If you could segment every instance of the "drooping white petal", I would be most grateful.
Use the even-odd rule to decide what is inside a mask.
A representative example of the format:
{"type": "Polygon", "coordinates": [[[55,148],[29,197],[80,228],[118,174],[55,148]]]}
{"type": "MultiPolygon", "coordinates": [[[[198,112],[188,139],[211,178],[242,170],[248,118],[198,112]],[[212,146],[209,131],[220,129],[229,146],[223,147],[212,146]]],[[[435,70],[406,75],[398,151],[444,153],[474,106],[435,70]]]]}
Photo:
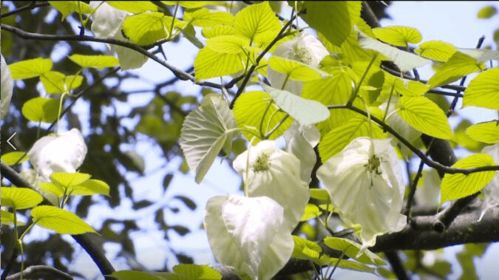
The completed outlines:
{"type": "MultiPolygon", "coordinates": [[[[295,60],[306,64],[312,67],[316,67],[318,68],[321,61],[325,56],[329,55],[329,53],[322,43],[312,35],[302,31],[297,37],[279,45],[273,53],[273,55],[295,60]]],[[[286,75],[275,71],[269,68],[268,73],[268,77],[270,82],[273,87],[281,89],[283,84],[286,79],[286,75]]],[[[298,95],[302,94],[301,93],[303,82],[299,81],[294,81],[288,80],[284,88],[283,89],[298,95]]]]}
{"type": "Polygon", "coordinates": [[[69,131],[55,135],[51,135],[45,136],[36,141],[28,154],[31,163],[35,169],[44,181],[48,181],[50,175],[54,172],[75,172],[77,168],[79,168],[83,162],[87,152],[87,147],[84,141],[83,137],[78,129],[73,128],[69,131]]]}
{"type": "Polygon", "coordinates": [[[332,203],[338,210],[341,217],[349,227],[359,223],[361,227],[360,238],[364,247],[375,245],[377,235],[401,230],[406,225],[406,217],[400,213],[402,208],[403,202],[404,185],[401,177],[402,169],[389,139],[378,140],[361,137],[355,139],[341,152],[331,158],[318,169],[317,175],[329,193],[332,203]]]}
{"type": "Polygon", "coordinates": [[[212,198],[207,202],[205,220],[205,226],[212,251],[217,260],[225,265],[234,267],[238,272],[247,274],[252,279],[271,279],[287,262],[291,256],[294,245],[293,240],[283,214],[284,210],[278,203],[267,197],[256,197],[218,196],[212,198]]]}
{"type": "Polygon", "coordinates": [[[435,208],[435,209],[439,206],[440,196],[440,189],[441,179],[438,173],[435,169],[430,169],[432,170],[427,170],[423,171],[423,184],[420,186],[418,186],[416,191],[415,196],[418,206],[430,209],[435,208]]]}
{"type": "Polygon", "coordinates": [[[7,115],[12,95],[13,89],[13,81],[9,70],[3,55],[0,54],[1,60],[0,62],[1,66],[1,93],[0,98],[1,96],[0,105],[0,119],[2,119],[7,115]]]}
{"type": "Polygon", "coordinates": [[[317,159],[314,148],[318,143],[320,139],[320,133],[314,125],[302,126],[295,122],[291,127],[291,128],[286,131],[284,135],[287,145],[286,149],[288,153],[291,153],[297,157],[300,161],[301,170],[300,174],[303,181],[308,182],[310,181],[312,171],[317,159]]]}
{"type": "Polygon", "coordinates": [[[248,196],[254,197],[261,196],[267,196],[278,202],[284,209],[284,214],[291,230],[299,222],[309,198],[309,195],[307,183],[301,179],[301,167],[300,162],[294,155],[281,150],[276,145],[274,141],[266,140],[260,142],[255,146],[242,153],[234,160],[233,165],[236,170],[242,175],[246,188],[248,196]]]}
{"type": "MultiPolygon", "coordinates": [[[[483,189],[484,197],[485,195],[485,208],[480,217],[480,220],[488,209],[494,207],[499,206],[499,172],[496,172],[496,174],[492,181],[483,189]]],[[[482,149],[481,153],[485,153],[492,156],[496,164],[499,164],[499,143],[492,145],[486,146],[482,149]]]]}
{"type": "MultiPolygon", "coordinates": [[[[140,53],[128,48],[120,46],[113,46],[112,48],[117,54],[120,65],[123,70],[134,69],[139,68],[147,62],[148,57],[140,53]]],[[[126,40],[120,32],[115,37],[115,39],[121,40],[125,41],[126,40]]]]}

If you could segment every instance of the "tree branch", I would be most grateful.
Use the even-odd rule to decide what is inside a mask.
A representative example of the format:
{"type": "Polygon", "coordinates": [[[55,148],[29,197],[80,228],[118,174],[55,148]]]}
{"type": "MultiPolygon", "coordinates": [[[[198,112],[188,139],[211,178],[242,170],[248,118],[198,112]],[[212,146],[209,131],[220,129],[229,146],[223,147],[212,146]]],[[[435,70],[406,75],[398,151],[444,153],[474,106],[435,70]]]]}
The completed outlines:
{"type": "Polygon", "coordinates": [[[0,19],[14,15],[25,11],[30,10],[41,7],[49,6],[49,3],[47,2],[36,3],[36,1],[32,1],[32,3],[26,5],[15,10],[2,14],[0,14],[0,19]]]}
{"type": "MultiPolygon", "coordinates": [[[[109,275],[115,271],[112,265],[106,257],[104,253],[102,248],[97,245],[97,235],[89,233],[78,235],[71,235],[76,242],[78,242],[89,255],[97,266],[103,275],[109,275]]],[[[27,187],[36,190],[33,186],[18,174],[15,170],[1,162],[0,163],[0,171],[2,175],[6,178],[14,185],[18,187],[27,187]]]]}
{"type": "Polygon", "coordinates": [[[27,267],[24,271],[13,274],[7,278],[7,280],[30,279],[48,279],[67,280],[71,280],[74,278],[68,274],[53,267],[42,265],[32,265],[34,266],[27,267]]]}

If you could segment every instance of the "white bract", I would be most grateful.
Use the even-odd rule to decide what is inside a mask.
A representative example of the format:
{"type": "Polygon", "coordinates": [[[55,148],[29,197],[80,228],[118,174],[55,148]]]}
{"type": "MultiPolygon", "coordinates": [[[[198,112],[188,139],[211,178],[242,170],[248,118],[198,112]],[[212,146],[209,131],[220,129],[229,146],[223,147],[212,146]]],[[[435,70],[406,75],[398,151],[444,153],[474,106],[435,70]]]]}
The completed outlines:
{"type": "Polygon", "coordinates": [[[403,171],[398,160],[396,153],[390,143],[389,139],[378,140],[365,137],[355,139],[338,154],[332,157],[318,169],[317,176],[322,181],[330,196],[333,205],[338,211],[340,216],[347,226],[353,226],[357,224],[361,226],[360,238],[364,249],[376,243],[376,236],[386,233],[402,230],[406,224],[406,216],[400,214],[403,203],[404,185],[401,175],[403,171]]]}
{"type": "MultiPolygon", "coordinates": [[[[128,40],[122,35],[121,30],[122,24],[125,18],[128,14],[127,12],[117,9],[102,1],[90,1],[90,5],[93,9],[97,9],[93,15],[93,23],[92,21],[91,29],[97,38],[112,38],[123,41],[128,40]]],[[[125,70],[139,68],[147,61],[147,57],[131,49],[119,46],[111,46],[110,48],[115,51],[118,57],[121,68],[125,70]]]]}
{"type": "Polygon", "coordinates": [[[239,272],[247,274],[252,279],[271,279],[287,262],[292,254],[294,243],[283,214],[284,210],[278,203],[267,197],[256,197],[218,196],[212,198],[207,202],[205,220],[205,225],[210,246],[215,257],[222,264],[233,267],[239,272]]]}
{"type": "Polygon", "coordinates": [[[12,95],[13,89],[13,81],[9,70],[3,55],[0,54],[1,60],[1,89],[0,112],[0,119],[1,119],[7,115],[12,95]]]}
{"type": "Polygon", "coordinates": [[[84,141],[83,137],[78,129],[73,128],[69,131],[55,135],[51,135],[45,136],[36,141],[32,148],[28,153],[29,159],[31,163],[43,181],[48,181],[50,176],[54,172],[76,172],[76,169],[80,167],[83,162],[87,152],[87,147],[84,141]]]}
{"type": "Polygon", "coordinates": [[[284,134],[287,144],[286,148],[287,152],[293,154],[299,159],[301,168],[300,176],[303,181],[308,183],[311,179],[311,174],[314,166],[317,160],[314,148],[318,143],[320,139],[320,131],[313,125],[304,126],[294,122],[290,129],[288,129],[284,134]]]}
{"type": "MultiPolygon", "coordinates": [[[[298,36],[293,39],[283,43],[277,47],[273,54],[274,55],[298,61],[308,65],[309,66],[318,68],[321,61],[325,56],[329,55],[328,51],[320,41],[313,36],[305,32],[301,32],[298,36]]],[[[281,88],[286,79],[286,75],[275,71],[269,68],[268,73],[268,77],[272,86],[276,88],[281,88]]],[[[303,83],[300,81],[294,81],[288,80],[284,88],[283,89],[298,95],[302,94],[301,93],[303,83]]]]}
{"type": "Polygon", "coordinates": [[[301,177],[301,168],[300,161],[294,155],[279,149],[274,141],[266,140],[260,142],[255,146],[242,153],[234,160],[233,165],[236,170],[242,175],[247,195],[252,197],[265,196],[269,197],[278,202],[284,209],[284,215],[291,231],[299,221],[304,211],[306,205],[309,199],[308,185],[301,177]]]}
{"type": "MultiPolygon", "coordinates": [[[[481,214],[480,219],[484,216],[487,210],[493,207],[499,206],[499,174],[497,171],[495,176],[492,180],[483,190],[485,198],[485,207],[481,214]]],[[[492,156],[496,164],[499,164],[499,143],[492,145],[486,146],[482,149],[481,153],[488,154],[492,156]]]]}
{"type": "Polygon", "coordinates": [[[438,208],[440,199],[440,191],[441,179],[438,173],[435,169],[430,169],[432,170],[427,170],[423,171],[423,184],[420,186],[418,186],[416,191],[415,196],[418,206],[429,209],[438,208]]]}

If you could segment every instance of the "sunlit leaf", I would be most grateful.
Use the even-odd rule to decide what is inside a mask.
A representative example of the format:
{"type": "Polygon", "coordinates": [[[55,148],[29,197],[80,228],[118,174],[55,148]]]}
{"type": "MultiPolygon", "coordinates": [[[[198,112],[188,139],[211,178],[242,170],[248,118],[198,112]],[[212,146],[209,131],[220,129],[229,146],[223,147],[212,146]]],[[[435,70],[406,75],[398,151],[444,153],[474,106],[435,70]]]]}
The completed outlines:
{"type": "Polygon", "coordinates": [[[487,5],[479,10],[477,14],[477,17],[480,19],[487,19],[492,17],[497,13],[497,9],[496,7],[491,5],[487,5]]]}
{"type": "Polygon", "coordinates": [[[326,237],[324,240],[324,244],[330,248],[336,250],[343,252],[347,256],[351,258],[355,259],[363,263],[373,264],[380,265],[384,263],[383,259],[382,259],[377,255],[368,250],[361,251],[361,244],[356,243],[348,239],[335,237],[326,237]],[[359,251],[361,253],[359,256],[359,251]]]}
{"type": "Polygon", "coordinates": [[[92,8],[86,3],[82,1],[48,1],[50,4],[52,6],[59,11],[63,15],[63,19],[67,17],[69,15],[74,12],[81,14],[88,14],[92,13],[92,8]]]}
{"type": "Polygon", "coordinates": [[[499,68],[493,68],[488,70],[481,73],[472,80],[467,88],[464,93],[463,106],[476,106],[490,109],[499,110],[499,68]]]}
{"type": "Polygon", "coordinates": [[[295,235],[293,235],[294,246],[293,255],[294,258],[301,259],[316,261],[319,259],[322,253],[322,249],[318,243],[305,239],[295,235]]]}
{"type": "Polygon", "coordinates": [[[173,272],[169,272],[163,273],[164,272],[155,273],[160,279],[169,280],[221,280],[222,278],[221,273],[207,265],[185,264],[180,264],[173,267],[173,272]]]}
{"type": "Polygon", "coordinates": [[[238,12],[235,17],[234,25],[238,33],[247,38],[253,42],[262,43],[270,41],[276,37],[281,28],[281,23],[272,10],[268,2],[262,2],[262,3],[250,5],[238,12]]]}
{"type": "Polygon", "coordinates": [[[148,11],[150,11],[154,12],[158,10],[158,6],[152,3],[152,1],[106,1],[106,3],[115,8],[121,10],[136,14],[138,13],[142,13],[148,11]]]}
{"type": "MultiPolygon", "coordinates": [[[[317,69],[313,69],[313,68],[301,62],[277,56],[273,56],[268,60],[268,64],[270,68],[278,72],[286,75],[290,80],[303,81],[307,81],[319,79],[321,78],[321,71],[317,69]]],[[[280,84],[276,86],[281,86],[280,84]]]]}
{"type": "Polygon", "coordinates": [[[222,149],[227,143],[232,141],[232,134],[228,131],[235,128],[235,122],[231,112],[225,100],[219,95],[212,94],[205,97],[201,106],[197,109],[191,112],[186,118],[183,124],[179,141],[190,168],[196,173],[196,183],[201,182],[203,178],[222,149]]]}
{"type": "Polygon", "coordinates": [[[300,217],[300,221],[306,221],[315,218],[319,217],[322,213],[321,209],[317,206],[314,204],[307,204],[305,208],[305,210],[301,218],[300,217]]]}
{"type": "Polygon", "coordinates": [[[50,177],[51,181],[65,188],[71,188],[79,185],[87,181],[91,178],[91,174],[82,173],[78,173],[58,172],[54,172],[50,177]]]}
{"type": "Polygon", "coordinates": [[[240,72],[244,70],[244,66],[243,61],[244,56],[239,53],[224,53],[216,51],[209,47],[205,47],[199,51],[195,59],[194,64],[195,73],[196,79],[200,80],[234,74],[240,72]]]}
{"type": "Polygon", "coordinates": [[[13,63],[9,65],[9,69],[11,73],[12,79],[17,80],[27,79],[39,76],[51,70],[53,64],[51,60],[47,58],[36,58],[34,59],[30,59],[17,62],[13,63]]]}
{"type": "MultiPolygon", "coordinates": [[[[140,45],[150,45],[160,40],[168,38],[170,36],[171,26],[173,22],[173,17],[167,16],[160,12],[144,12],[144,13],[128,16],[124,19],[122,27],[124,33],[127,37],[131,41],[140,45]]],[[[179,22],[179,20],[175,20],[175,24],[179,22]]]]}
{"type": "Polygon", "coordinates": [[[184,21],[188,22],[195,26],[206,27],[219,25],[224,24],[228,25],[232,24],[234,20],[234,16],[229,13],[225,12],[212,12],[206,8],[202,8],[191,12],[189,11],[184,13],[184,21]]]}
{"type": "MultiPolygon", "coordinates": [[[[494,171],[485,171],[483,172],[477,172],[466,175],[461,173],[453,174],[445,174],[442,180],[441,187],[441,203],[451,200],[455,200],[461,198],[471,195],[483,189],[494,177],[496,172],[494,171]]],[[[466,169],[479,167],[496,165],[493,158],[487,154],[474,154],[458,161],[452,165],[452,168],[461,168],[466,169]]]]}
{"type": "Polygon", "coordinates": [[[58,116],[59,102],[55,99],[39,97],[34,98],[30,99],[23,104],[22,111],[23,116],[27,119],[34,122],[46,122],[50,123],[56,120],[58,116]]]}
{"type": "Polygon", "coordinates": [[[422,96],[402,96],[396,104],[398,110],[397,112],[402,119],[415,129],[421,132],[434,137],[444,139],[452,139],[452,131],[446,116],[440,107],[426,97],[422,96]]]}
{"type": "Polygon", "coordinates": [[[21,151],[13,151],[15,152],[10,152],[2,154],[0,160],[4,163],[8,165],[13,165],[17,163],[22,163],[29,159],[25,152],[21,151]]]}
{"type": "Polygon", "coordinates": [[[325,189],[311,188],[310,191],[310,196],[311,198],[326,202],[330,200],[329,197],[329,195],[325,189]]]}
{"type": "Polygon", "coordinates": [[[51,94],[55,94],[68,93],[72,90],[80,87],[83,81],[83,76],[79,75],[71,75],[67,76],[60,72],[56,71],[50,71],[41,75],[40,78],[45,89],[47,93],[51,94]]]}
{"type": "Polygon", "coordinates": [[[420,32],[416,28],[404,26],[388,26],[384,27],[380,27],[371,29],[376,38],[384,42],[395,46],[404,47],[408,46],[409,43],[413,44],[417,44],[422,40],[422,36],[420,32]]]}
{"type": "Polygon", "coordinates": [[[460,52],[455,52],[449,59],[446,63],[438,67],[435,73],[428,82],[431,87],[432,88],[447,84],[457,80],[462,77],[471,73],[476,72],[482,70],[482,65],[473,58],[460,52]]]}
{"type": "Polygon", "coordinates": [[[69,59],[83,68],[94,68],[101,69],[109,67],[114,67],[119,66],[119,62],[117,58],[113,56],[107,55],[90,55],[74,54],[70,56],[69,55],[69,59]]]}
{"type": "Polygon", "coordinates": [[[6,187],[1,187],[1,203],[2,207],[9,207],[14,208],[17,210],[31,208],[37,205],[43,201],[43,197],[37,192],[33,190],[28,188],[6,187]]]}
{"type": "MultiPolygon", "coordinates": [[[[14,221],[14,216],[15,214],[4,210],[0,210],[0,224],[3,225],[13,225],[15,220],[14,221]]],[[[24,224],[24,223],[17,220],[17,225],[19,226],[23,226],[24,224]]]]}
{"type": "Polygon", "coordinates": [[[451,44],[443,41],[437,40],[433,40],[431,41],[427,41],[419,45],[415,52],[421,56],[435,61],[441,62],[445,62],[449,60],[456,51],[456,48],[451,44]]]}
{"type": "Polygon", "coordinates": [[[476,141],[483,142],[483,143],[492,144],[499,143],[499,119],[494,121],[484,122],[476,124],[471,126],[466,129],[466,134],[476,141]]]}
{"type": "Polygon", "coordinates": [[[80,218],[76,215],[66,210],[57,207],[51,206],[37,206],[31,211],[31,215],[33,219],[33,223],[39,226],[47,229],[52,230],[60,234],[82,234],[88,232],[96,232],[93,228],[80,218]]]}

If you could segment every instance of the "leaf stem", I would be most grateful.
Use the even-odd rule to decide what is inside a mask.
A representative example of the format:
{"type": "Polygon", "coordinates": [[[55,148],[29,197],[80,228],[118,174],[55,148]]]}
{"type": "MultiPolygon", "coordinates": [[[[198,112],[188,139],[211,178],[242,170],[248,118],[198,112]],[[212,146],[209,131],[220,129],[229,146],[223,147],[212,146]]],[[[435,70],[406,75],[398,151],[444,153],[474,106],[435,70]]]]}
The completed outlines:
{"type": "Polygon", "coordinates": [[[347,103],[347,106],[351,106],[352,105],[355,98],[356,98],[361,86],[367,75],[370,69],[378,55],[376,54],[375,54],[370,61],[359,82],[347,103]]]}

